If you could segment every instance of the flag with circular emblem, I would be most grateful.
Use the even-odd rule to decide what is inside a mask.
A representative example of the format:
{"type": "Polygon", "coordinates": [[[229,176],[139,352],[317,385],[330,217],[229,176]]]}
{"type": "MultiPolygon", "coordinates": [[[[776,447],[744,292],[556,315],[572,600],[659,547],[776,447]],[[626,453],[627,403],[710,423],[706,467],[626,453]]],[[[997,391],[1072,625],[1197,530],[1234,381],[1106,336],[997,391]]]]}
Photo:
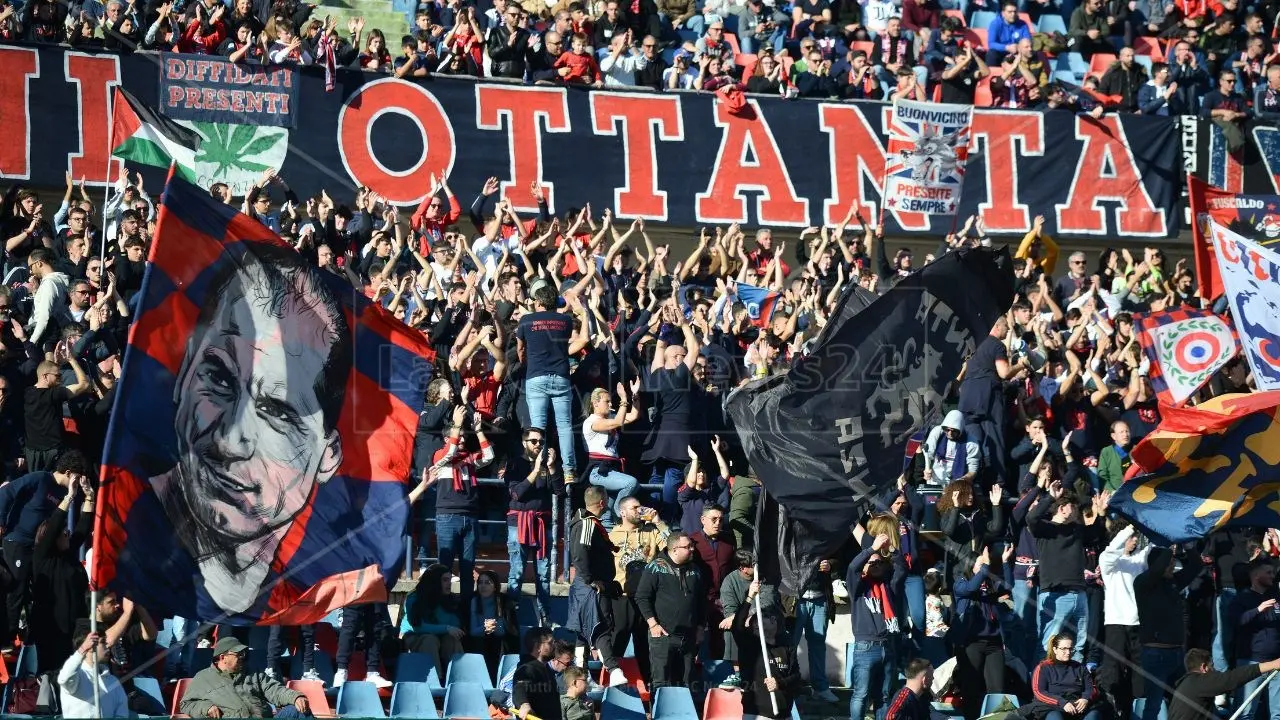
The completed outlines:
{"type": "Polygon", "coordinates": [[[1190,308],[1179,308],[1174,310],[1133,315],[1134,327],[1133,331],[1150,363],[1149,380],[1162,405],[1178,407],[1183,404],[1222,367],[1239,353],[1240,347],[1236,332],[1226,320],[1209,311],[1190,308]]]}

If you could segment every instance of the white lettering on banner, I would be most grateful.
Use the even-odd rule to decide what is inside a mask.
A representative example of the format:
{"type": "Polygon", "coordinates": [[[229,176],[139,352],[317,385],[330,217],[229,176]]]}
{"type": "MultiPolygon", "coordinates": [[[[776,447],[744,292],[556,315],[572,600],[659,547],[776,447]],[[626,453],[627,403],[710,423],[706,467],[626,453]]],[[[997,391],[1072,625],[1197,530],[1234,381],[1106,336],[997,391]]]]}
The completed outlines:
{"type": "Polygon", "coordinates": [[[869,496],[872,491],[865,483],[865,479],[869,477],[870,471],[862,449],[863,436],[861,418],[855,416],[835,420],[835,425],[838,432],[837,441],[840,456],[846,475],[844,482],[854,491],[856,500],[869,496]]]}

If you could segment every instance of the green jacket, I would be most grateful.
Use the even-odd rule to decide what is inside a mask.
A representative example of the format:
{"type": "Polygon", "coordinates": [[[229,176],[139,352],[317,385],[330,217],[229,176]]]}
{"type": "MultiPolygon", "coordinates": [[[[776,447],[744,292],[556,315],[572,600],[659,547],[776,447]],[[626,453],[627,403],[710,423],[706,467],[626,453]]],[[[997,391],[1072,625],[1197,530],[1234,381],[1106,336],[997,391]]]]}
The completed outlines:
{"type": "Polygon", "coordinates": [[[747,476],[736,476],[733,481],[729,499],[728,518],[729,528],[735,539],[735,546],[739,548],[752,549],[754,545],[755,508],[758,495],[753,491],[760,486],[757,479],[747,476]]]}
{"type": "Polygon", "coordinates": [[[1128,457],[1122,459],[1118,451],[1114,445],[1108,445],[1099,454],[1097,470],[1098,477],[1102,482],[1105,490],[1113,492],[1119,488],[1122,483],[1130,461],[1128,457]]]}
{"type": "Polygon", "coordinates": [[[180,703],[180,712],[195,718],[205,718],[211,706],[217,706],[221,711],[222,716],[227,718],[272,717],[270,705],[279,707],[291,704],[302,694],[289,689],[273,678],[261,672],[250,673],[242,671],[234,674],[224,672],[212,666],[199,671],[191,680],[180,703]]]}
{"type": "Polygon", "coordinates": [[[593,710],[583,700],[583,698],[572,698],[566,695],[561,695],[560,700],[563,720],[594,720],[595,714],[593,710]]]}

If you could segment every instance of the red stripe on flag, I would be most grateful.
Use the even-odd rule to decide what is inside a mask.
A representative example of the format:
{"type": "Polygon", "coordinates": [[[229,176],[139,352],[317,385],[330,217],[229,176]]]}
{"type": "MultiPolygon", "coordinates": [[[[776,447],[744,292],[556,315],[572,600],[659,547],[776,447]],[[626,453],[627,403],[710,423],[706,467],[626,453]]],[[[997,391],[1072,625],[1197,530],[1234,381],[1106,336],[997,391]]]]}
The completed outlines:
{"type": "Polygon", "coordinates": [[[339,474],[379,481],[403,482],[408,475],[418,418],[418,413],[380,387],[376,381],[359,372],[353,372],[347,390],[346,398],[338,429],[345,443],[357,439],[365,444],[365,452],[353,453],[344,452],[339,474]]]}
{"type": "Polygon", "coordinates": [[[150,259],[167,275],[178,290],[183,291],[201,272],[215,264],[222,257],[224,246],[221,239],[211,237],[190,227],[174,212],[162,205],[159,213],[156,233],[150,259]]]}
{"type": "Polygon", "coordinates": [[[105,588],[115,577],[116,561],[127,541],[125,521],[132,506],[148,487],[147,481],[136,477],[125,469],[103,465],[95,517],[93,557],[90,572],[90,582],[92,588],[105,588]]]}

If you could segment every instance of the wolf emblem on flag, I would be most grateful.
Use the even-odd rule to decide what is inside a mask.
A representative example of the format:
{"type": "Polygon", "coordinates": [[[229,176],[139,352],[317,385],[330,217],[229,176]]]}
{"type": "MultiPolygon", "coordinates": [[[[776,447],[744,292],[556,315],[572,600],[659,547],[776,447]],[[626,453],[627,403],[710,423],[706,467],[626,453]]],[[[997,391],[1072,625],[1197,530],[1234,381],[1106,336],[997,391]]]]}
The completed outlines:
{"type": "Polygon", "coordinates": [[[960,201],[968,153],[972,112],[971,106],[899,101],[893,105],[889,121],[884,190],[885,204],[888,209],[937,215],[954,215],[960,201]]]}

